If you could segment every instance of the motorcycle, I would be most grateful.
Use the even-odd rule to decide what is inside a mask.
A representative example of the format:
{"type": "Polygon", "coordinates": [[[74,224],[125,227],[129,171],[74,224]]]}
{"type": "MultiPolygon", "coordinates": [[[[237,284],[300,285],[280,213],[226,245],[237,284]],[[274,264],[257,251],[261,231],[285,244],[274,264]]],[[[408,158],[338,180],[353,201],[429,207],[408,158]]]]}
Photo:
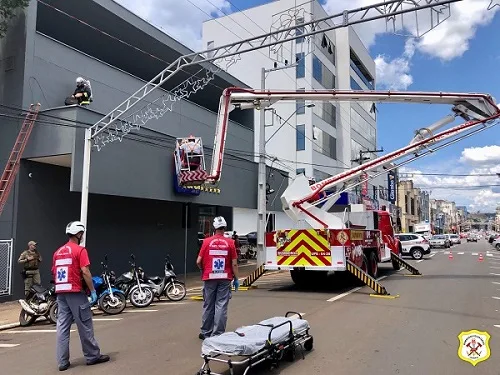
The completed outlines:
{"type": "Polygon", "coordinates": [[[94,305],[97,304],[98,308],[107,314],[112,315],[120,314],[126,308],[126,295],[119,289],[112,286],[116,279],[114,271],[108,271],[107,259],[108,261],[107,254],[105,257],[105,262],[100,262],[103,269],[101,276],[93,276],[92,279],[95,290],[98,298],[94,305]]]}
{"type": "Polygon", "coordinates": [[[130,264],[132,269],[118,277],[115,282],[115,287],[121,290],[129,299],[133,306],[140,308],[148,307],[152,302],[155,296],[152,288],[144,282],[143,278],[144,272],[141,267],[137,267],[135,261],[135,257],[132,253],[130,264]]]}
{"type": "Polygon", "coordinates": [[[154,290],[154,295],[159,301],[162,296],[165,296],[172,301],[180,301],[185,298],[187,292],[184,283],[178,280],[175,273],[174,268],[172,264],[169,255],[165,259],[164,273],[164,277],[143,275],[144,281],[154,290]]]}
{"type": "Polygon", "coordinates": [[[57,324],[57,300],[56,298],[54,282],[50,281],[52,285],[48,288],[44,288],[43,286],[36,284],[32,285],[26,299],[20,299],[19,302],[22,308],[20,313],[19,320],[20,326],[24,327],[32,325],[36,320],[38,318],[42,316],[49,320],[53,324],[57,324]]]}

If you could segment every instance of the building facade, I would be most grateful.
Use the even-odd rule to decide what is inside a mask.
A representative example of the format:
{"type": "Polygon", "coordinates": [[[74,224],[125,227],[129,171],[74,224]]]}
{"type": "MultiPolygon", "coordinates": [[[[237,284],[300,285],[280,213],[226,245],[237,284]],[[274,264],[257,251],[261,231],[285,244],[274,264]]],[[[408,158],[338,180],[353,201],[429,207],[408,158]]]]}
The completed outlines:
{"type": "MultiPolygon", "coordinates": [[[[0,239],[14,239],[13,298],[22,295],[23,288],[17,259],[30,240],[37,240],[43,257],[41,272],[43,285],[50,281],[50,256],[66,239],[64,229],[67,223],[80,217],[84,129],[94,124],[177,58],[192,51],[111,0],[96,0],[70,3],[63,0],[48,0],[43,3],[34,1],[10,23],[7,36],[0,41],[2,68],[0,72],[0,102],[5,113],[0,130],[0,166],[4,166],[13,146],[26,111],[31,103],[41,103],[41,110],[24,153],[15,185],[0,219],[0,239]],[[65,98],[73,93],[78,75],[91,81],[93,101],[88,107],[64,106],[65,98]]],[[[92,148],[87,244],[92,262],[96,265],[108,254],[111,266],[118,274],[128,269],[128,256],[133,252],[146,272],[159,273],[166,254],[170,254],[177,270],[195,271],[199,235],[208,232],[214,215],[224,215],[233,230],[233,208],[257,209],[257,165],[251,156],[254,150],[253,111],[232,111],[226,144],[229,150],[225,155],[222,178],[218,187],[207,191],[182,191],[177,187],[173,156],[175,139],[193,134],[203,139],[206,162],[209,166],[220,94],[225,87],[246,85],[213,64],[186,68],[149,95],[146,101],[137,105],[132,116],[125,118],[128,124],[137,125],[136,119],[149,121],[117,142],[108,143],[102,149],[92,148]],[[172,94],[179,87],[192,93],[186,99],[172,94]],[[209,83],[200,91],[190,87],[203,81],[209,83]],[[159,106],[164,116],[151,116],[159,106]],[[187,86],[180,86],[189,79],[187,86]]],[[[269,179],[274,195],[269,196],[268,211],[281,210],[278,197],[287,186],[288,178],[269,179]]],[[[123,136],[119,128],[101,138],[101,143],[123,136]]],[[[270,167],[268,174],[277,174],[270,167]]],[[[92,272],[100,272],[97,265],[92,272]]]]}
{"type": "Polygon", "coordinates": [[[398,184],[398,206],[401,207],[401,230],[405,233],[410,233],[414,231],[415,225],[421,221],[421,189],[415,188],[412,180],[401,180],[398,184]]]}
{"type": "MultiPolygon", "coordinates": [[[[373,103],[296,101],[275,103],[272,110],[266,111],[265,127],[266,149],[268,163],[289,173],[291,178],[300,173],[321,180],[355,166],[359,161],[360,151],[375,150],[377,141],[376,132],[376,115],[373,103]]],[[[272,48],[258,50],[240,55],[237,62],[229,67],[226,71],[256,90],[262,87],[262,68],[270,69],[275,66],[280,69],[265,74],[264,80],[266,89],[315,90],[333,89],[346,90],[373,90],[375,86],[375,62],[351,27],[338,29],[280,44],[272,48]]],[[[203,25],[203,41],[206,48],[213,48],[328,16],[318,0],[304,1],[299,4],[294,0],[277,0],[216,19],[207,21],[203,25]]],[[[259,137],[260,115],[256,110],[255,119],[255,138],[259,137]]],[[[258,142],[255,142],[255,154],[258,155],[258,142]]],[[[362,158],[374,156],[363,152],[362,158]]]]}

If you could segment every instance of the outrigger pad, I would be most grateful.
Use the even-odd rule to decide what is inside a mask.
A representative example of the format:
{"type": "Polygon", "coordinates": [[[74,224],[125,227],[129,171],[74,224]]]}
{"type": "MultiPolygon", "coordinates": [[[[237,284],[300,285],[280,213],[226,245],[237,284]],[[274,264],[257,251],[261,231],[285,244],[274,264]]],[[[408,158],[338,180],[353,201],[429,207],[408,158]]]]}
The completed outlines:
{"type": "Polygon", "coordinates": [[[210,356],[220,354],[235,356],[250,356],[255,354],[264,349],[266,345],[272,328],[271,338],[272,344],[285,342],[289,339],[290,329],[290,324],[283,324],[284,323],[290,321],[292,324],[294,336],[304,334],[310,327],[308,321],[300,318],[293,319],[278,316],[262,321],[255,325],[240,327],[233,332],[227,332],[220,335],[207,338],[203,341],[202,348],[202,354],[210,356]],[[281,327],[273,328],[281,324],[281,327]]]}
{"type": "Polygon", "coordinates": [[[179,185],[200,185],[204,184],[208,176],[207,172],[201,169],[197,170],[191,171],[181,171],[178,176],[179,180],[179,185]]]}

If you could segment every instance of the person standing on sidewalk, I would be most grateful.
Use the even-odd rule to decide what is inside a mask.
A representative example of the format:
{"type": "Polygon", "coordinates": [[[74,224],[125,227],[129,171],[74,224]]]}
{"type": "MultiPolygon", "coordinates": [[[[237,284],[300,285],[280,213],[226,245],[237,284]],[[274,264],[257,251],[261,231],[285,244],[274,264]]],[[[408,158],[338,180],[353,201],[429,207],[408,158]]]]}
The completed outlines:
{"type": "Polygon", "coordinates": [[[98,299],[93,284],[91,273],[89,269],[90,264],[87,249],[79,245],[86,230],[84,224],[78,221],[68,223],[65,233],[69,236],[68,242],[57,250],[53,255],[52,272],[55,283],[55,290],[57,297],[58,308],[57,321],[57,360],[60,372],[68,369],[70,365],[69,358],[69,350],[70,330],[73,320],[77,326],[83,353],[85,357],[87,365],[92,365],[109,361],[110,357],[101,354],[99,346],[95,339],[94,335],[91,305],[98,299]],[[84,290],[84,283],[90,291],[91,297],[90,304],[84,290]]]}
{"type": "Polygon", "coordinates": [[[227,224],[225,220],[222,216],[214,217],[213,225],[215,230],[215,235],[204,239],[197,260],[197,265],[202,270],[203,290],[203,299],[204,297],[201,331],[198,338],[203,339],[212,336],[219,335],[225,332],[227,321],[227,310],[231,294],[231,282],[233,279],[235,290],[239,288],[237,256],[234,240],[225,237],[224,234],[227,224]]]}
{"type": "Polygon", "coordinates": [[[41,284],[41,280],[39,268],[42,258],[40,254],[37,250],[37,243],[34,241],[28,241],[28,249],[22,252],[17,262],[23,265],[23,270],[21,273],[23,277],[24,281],[25,295],[27,297],[31,287],[34,284],[41,284]]]}

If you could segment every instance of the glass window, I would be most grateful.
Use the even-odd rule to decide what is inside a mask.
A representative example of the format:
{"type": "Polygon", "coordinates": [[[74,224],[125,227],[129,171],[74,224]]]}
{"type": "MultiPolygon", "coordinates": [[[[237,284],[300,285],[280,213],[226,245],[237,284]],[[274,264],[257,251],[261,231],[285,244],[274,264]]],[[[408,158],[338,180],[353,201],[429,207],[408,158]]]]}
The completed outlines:
{"type": "Polygon", "coordinates": [[[296,150],[298,151],[305,150],[305,125],[297,125],[296,130],[296,150]]]}
{"type": "Polygon", "coordinates": [[[359,157],[359,153],[363,148],[364,147],[353,139],[351,139],[351,158],[352,160],[360,158],[359,157]]]}
{"type": "MultiPolygon", "coordinates": [[[[296,114],[304,114],[305,112],[305,99],[297,99],[296,104],[296,114]]],[[[305,90],[305,88],[301,88],[296,91],[300,91],[304,92],[305,90]]]]}
{"type": "Polygon", "coordinates": [[[333,73],[321,62],[317,56],[313,55],[313,78],[322,85],[325,89],[335,89],[335,77],[333,73]]]}
{"type": "Polygon", "coordinates": [[[305,54],[303,53],[300,53],[296,54],[296,64],[297,62],[296,71],[296,78],[304,78],[305,76],[305,54]]]}
{"type": "MultiPolygon", "coordinates": [[[[303,35],[305,30],[304,27],[300,27],[296,29],[296,36],[303,35]]],[[[296,19],[296,25],[299,25],[304,23],[304,18],[302,17],[300,17],[296,19]]],[[[298,44],[304,42],[305,37],[301,37],[296,39],[296,43],[298,44]]]]}
{"type": "Polygon", "coordinates": [[[333,159],[336,159],[336,139],[329,134],[321,130],[319,127],[313,126],[313,149],[318,152],[333,159]]]}
{"type": "Polygon", "coordinates": [[[320,83],[322,83],[322,65],[323,65],[317,56],[313,56],[313,78],[320,83]]]}
{"type": "Polygon", "coordinates": [[[335,58],[336,48],[335,46],[328,37],[324,34],[316,34],[314,41],[316,48],[322,52],[325,57],[335,65],[335,58]]]}
{"type": "Polygon", "coordinates": [[[305,175],[305,168],[300,168],[296,169],[296,175],[303,174],[305,175]]]}
{"type": "Polygon", "coordinates": [[[334,127],[336,127],[336,107],[332,104],[329,102],[325,102],[323,103],[323,107],[322,116],[323,120],[334,127]]]}
{"type": "Polygon", "coordinates": [[[315,178],[317,182],[324,180],[330,177],[331,175],[322,171],[315,169],[313,169],[313,173],[314,177],[315,178]]]}
{"type": "Polygon", "coordinates": [[[376,128],[367,121],[351,106],[351,128],[370,143],[374,148],[376,144],[376,128]]]}
{"type": "Polygon", "coordinates": [[[363,88],[357,83],[353,77],[350,78],[351,85],[351,89],[354,90],[363,90],[363,88]]]}

